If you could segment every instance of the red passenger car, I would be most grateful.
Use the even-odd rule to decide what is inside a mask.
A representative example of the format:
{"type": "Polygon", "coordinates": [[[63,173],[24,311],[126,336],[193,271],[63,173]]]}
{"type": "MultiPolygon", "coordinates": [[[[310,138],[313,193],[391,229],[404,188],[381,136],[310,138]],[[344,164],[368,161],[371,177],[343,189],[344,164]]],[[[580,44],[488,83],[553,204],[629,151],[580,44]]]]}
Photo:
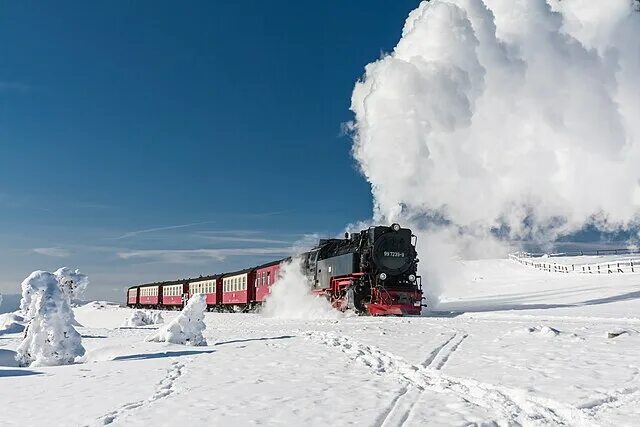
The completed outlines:
{"type": "Polygon", "coordinates": [[[133,307],[137,305],[138,303],[138,291],[139,287],[132,287],[128,289],[127,294],[127,306],[129,307],[133,307]]]}
{"type": "Polygon", "coordinates": [[[188,294],[188,285],[186,282],[179,281],[175,282],[168,282],[162,285],[162,304],[169,307],[176,308],[181,308],[185,304],[189,297],[188,294]]]}
{"type": "Polygon", "coordinates": [[[222,279],[222,305],[233,310],[239,309],[244,310],[249,309],[255,299],[255,269],[246,269],[225,275],[222,279]]]}
{"type": "Polygon", "coordinates": [[[208,308],[212,308],[220,304],[222,298],[221,294],[222,288],[222,275],[215,275],[211,276],[206,276],[195,279],[189,279],[188,284],[188,289],[189,297],[197,293],[202,293],[206,295],[206,301],[208,308]]]}
{"type": "Polygon", "coordinates": [[[146,286],[139,287],[139,299],[138,303],[141,305],[150,305],[155,306],[159,305],[160,300],[161,288],[159,285],[150,285],[146,286]]]}
{"type": "Polygon", "coordinates": [[[255,271],[255,278],[254,282],[255,292],[255,301],[261,305],[265,299],[270,293],[271,287],[277,279],[280,268],[280,263],[283,261],[274,261],[257,267],[255,271]]]}

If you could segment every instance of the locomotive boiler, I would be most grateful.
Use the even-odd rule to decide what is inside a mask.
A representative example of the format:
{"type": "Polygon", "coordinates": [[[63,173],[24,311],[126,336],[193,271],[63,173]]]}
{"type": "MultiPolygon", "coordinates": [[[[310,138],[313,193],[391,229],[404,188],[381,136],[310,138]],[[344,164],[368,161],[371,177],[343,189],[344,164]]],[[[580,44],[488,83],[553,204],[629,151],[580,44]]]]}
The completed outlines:
{"type": "Polygon", "coordinates": [[[372,315],[419,315],[422,307],[422,298],[421,279],[417,274],[418,257],[415,247],[417,237],[408,228],[402,228],[398,223],[390,226],[375,226],[357,233],[346,233],[344,239],[322,239],[317,246],[308,252],[302,254],[302,265],[315,294],[323,296],[330,300],[335,307],[343,311],[349,309],[372,315]]]}

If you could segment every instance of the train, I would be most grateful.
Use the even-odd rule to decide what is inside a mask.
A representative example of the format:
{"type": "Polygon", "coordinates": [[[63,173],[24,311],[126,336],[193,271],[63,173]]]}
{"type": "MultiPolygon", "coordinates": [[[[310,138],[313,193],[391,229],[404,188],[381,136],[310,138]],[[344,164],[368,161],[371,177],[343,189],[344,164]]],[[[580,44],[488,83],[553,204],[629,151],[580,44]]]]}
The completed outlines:
{"type": "Polygon", "coordinates": [[[182,309],[190,297],[197,293],[205,294],[208,311],[246,312],[258,310],[269,297],[272,287],[281,276],[283,264],[290,262],[299,262],[310,288],[310,292],[320,298],[325,298],[339,311],[352,310],[357,313],[375,316],[390,315],[420,315],[424,303],[421,278],[418,274],[417,237],[408,229],[394,223],[389,226],[373,226],[356,233],[345,233],[344,238],[321,239],[316,247],[293,258],[289,257],[272,261],[268,263],[236,271],[184,279],[135,285],[127,289],[126,304],[130,308],[182,309]]]}

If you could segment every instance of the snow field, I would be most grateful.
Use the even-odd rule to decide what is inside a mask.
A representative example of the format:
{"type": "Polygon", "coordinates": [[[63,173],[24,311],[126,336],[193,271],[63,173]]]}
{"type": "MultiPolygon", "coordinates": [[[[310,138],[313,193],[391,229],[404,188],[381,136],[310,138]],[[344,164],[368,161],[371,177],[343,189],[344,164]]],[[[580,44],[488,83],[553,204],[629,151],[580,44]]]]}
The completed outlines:
{"type": "MultiPolygon", "coordinates": [[[[441,300],[470,308],[467,312],[439,311],[417,318],[346,317],[339,319],[296,319],[270,318],[254,314],[205,313],[203,335],[209,345],[196,347],[144,341],[157,325],[120,328],[133,311],[104,303],[93,303],[74,309],[87,353],[79,364],[61,367],[19,368],[2,364],[20,343],[21,333],[0,334],[0,398],[11,411],[0,413],[0,425],[129,425],[210,425],[365,425],[376,426],[469,425],[634,425],[640,412],[640,298],[617,298],[640,290],[640,280],[614,280],[604,275],[576,283],[575,277],[532,270],[502,259],[461,263],[460,269],[467,281],[453,285],[441,300]],[[596,296],[607,301],[600,304],[578,304],[596,296]],[[40,411],[30,410],[33,399],[43,403],[40,411]],[[614,338],[607,338],[610,331],[629,331],[614,338]]],[[[168,324],[177,318],[180,312],[162,312],[168,324]]]]}

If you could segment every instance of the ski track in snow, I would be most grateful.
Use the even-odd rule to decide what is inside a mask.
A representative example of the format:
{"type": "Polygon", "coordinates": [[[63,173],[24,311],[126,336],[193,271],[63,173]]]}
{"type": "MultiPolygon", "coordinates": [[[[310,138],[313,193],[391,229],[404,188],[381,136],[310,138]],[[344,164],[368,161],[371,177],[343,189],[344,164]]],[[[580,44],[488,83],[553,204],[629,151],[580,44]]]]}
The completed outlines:
{"type": "Polygon", "coordinates": [[[457,378],[444,375],[432,364],[436,359],[445,360],[441,367],[467,336],[458,334],[446,342],[428,367],[410,364],[398,356],[358,342],[348,337],[324,332],[308,331],[307,337],[319,343],[337,349],[347,354],[352,360],[356,360],[364,364],[380,375],[387,374],[398,377],[409,386],[397,396],[383,415],[379,426],[401,426],[408,420],[415,405],[424,391],[453,394],[467,402],[496,413],[495,423],[503,425],[596,425],[595,420],[582,410],[551,399],[530,396],[526,391],[484,383],[468,378],[457,378]],[[449,350],[444,350],[450,343],[449,350]],[[437,357],[442,352],[445,356],[437,357]]]}
{"type": "MultiPolygon", "coordinates": [[[[381,427],[402,426],[409,418],[415,406],[422,396],[423,392],[417,386],[412,386],[404,389],[394,398],[390,405],[381,418],[377,426],[381,427]]],[[[466,333],[456,332],[446,339],[443,343],[432,350],[421,366],[437,370],[442,369],[451,356],[468,336],[466,333]]]]}
{"type": "Polygon", "coordinates": [[[173,363],[167,371],[166,375],[157,385],[153,395],[147,399],[128,403],[122,406],[118,409],[98,418],[95,425],[107,425],[111,424],[129,412],[138,408],[151,404],[160,399],[166,398],[175,391],[174,382],[182,375],[185,364],[177,361],[173,363]]]}
{"type": "Polygon", "coordinates": [[[441,370],[447,362],[451,356],[468,336],[468,334],[460,332],[458,332],[440,346],[433,350],[429,357],[423,362],[422,366],[437,370],[441,370]]]}

